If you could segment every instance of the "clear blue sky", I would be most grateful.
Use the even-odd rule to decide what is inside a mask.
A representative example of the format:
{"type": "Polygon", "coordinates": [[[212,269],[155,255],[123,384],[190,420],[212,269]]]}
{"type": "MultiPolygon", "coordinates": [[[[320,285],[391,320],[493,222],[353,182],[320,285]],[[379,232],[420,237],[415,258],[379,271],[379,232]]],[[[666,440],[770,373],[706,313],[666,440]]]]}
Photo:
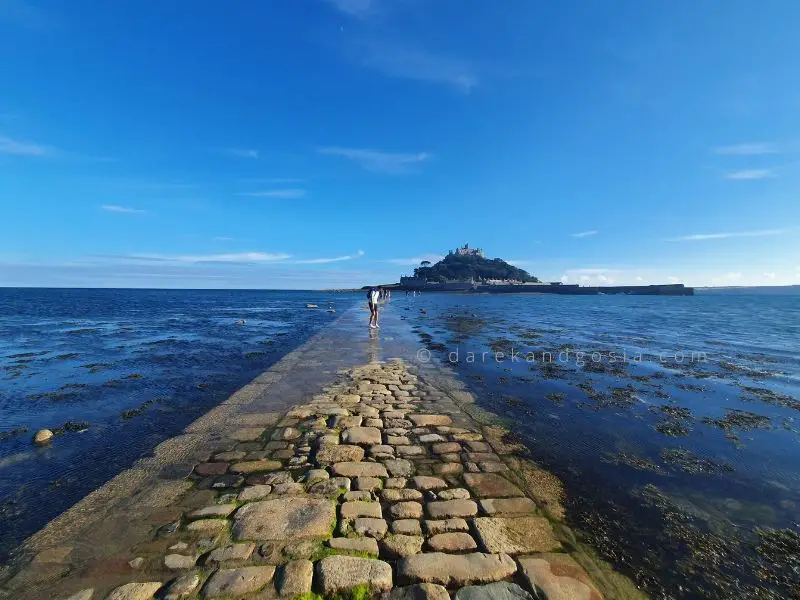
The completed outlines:
{"type": "Polygon", "coordinates": [[[322,288],[392,281],[418,263],[469,241],[546,279],[593,283],[685,282],[694,285],[800,283],[800,2],[743,0],[556,2],[528,0],[123,0],[0,0],[0,285],[322,288]]]}

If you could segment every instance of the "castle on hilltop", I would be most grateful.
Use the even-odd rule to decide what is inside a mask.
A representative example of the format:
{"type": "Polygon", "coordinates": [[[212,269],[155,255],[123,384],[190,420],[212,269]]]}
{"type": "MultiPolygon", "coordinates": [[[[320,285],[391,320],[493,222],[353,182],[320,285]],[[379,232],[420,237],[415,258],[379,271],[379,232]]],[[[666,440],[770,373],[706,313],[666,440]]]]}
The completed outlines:
{"type": "Polygon", "coordinates": [[[462,256],[477,256],[483,258],[485,254],[481,248],[469,248],[468,243],[463,246],[456,249],[455,252],[450,251],[450,254],[454,254],[462,256]]]}

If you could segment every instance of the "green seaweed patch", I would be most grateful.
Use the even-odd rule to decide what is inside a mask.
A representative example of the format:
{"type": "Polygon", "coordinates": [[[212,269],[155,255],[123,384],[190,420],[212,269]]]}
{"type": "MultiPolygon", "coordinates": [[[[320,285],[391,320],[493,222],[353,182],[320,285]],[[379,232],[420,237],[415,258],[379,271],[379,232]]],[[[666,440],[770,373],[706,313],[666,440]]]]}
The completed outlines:
{"type": "Polygon", "coordinates": [[[727,432],[736,429],[745,431],[760,430],[768,430],[772,429],[771,419],[767,416],[736,409],[726,409],[726,416],[722,418],[703,417],[702,422],[708,425],[719,428],[727,432]]]}
{"type": "Polygon", "coordinates": [[[262,357],[266,355],[266,353],[262,351],[250,351],[246,353],[245,353],[244,357],[249,360],[255,360],[262,357]]]}
{"type": "Polygon", "coordinates": [[[543,360],[536,366],[531,367],[530,370],[538,370],[541,376],[546,379],[563,379],[567,377],[567,370],[563,367],[549,360],[543,360]]]}
{"type": "Polygon", "coordinates": [[[799,401],[788,395],[764,388],[746,386],[742,386],[742,390],[748,394],[741,399],[747,401],[752,401],[754,397],[763,402],[770,405],[797,410],[800,410],[800,401],[799,401]]]}
{"type": "Polygon", "coordinates": [[[60,435],[66,433],[79,433],[88,430],[90,426],[90,423],[85,421],[75,421],[69,420],[62,425],[51,429],[54,435],[60,435]]]}
{"type": "MultiPolygon", "coordinates": [[[[614,362],[602,360],[594,360],[590,358],[583,364],[583,371],[591,373],[597,373],[609,375],[620,376],[624,375],[626,370],[625,362],[617,361],[614,362]]],[[[586,356],[590,356],[588,352],[586,356]]]]}
{"type": "Polygon", "coordinates": [[[650,407],[648,410],[652,412],[659,412],[670,418],[677,419],[686,419],[684,420],[692,419],[692,413],[689,408],[672,405],[661,405],[656,407],[650,407]]]}
{"type": "Polygon", "coordinates": [[[800,533],[789,529],[757,528],[756,530],[759,540],[755,548],[761,563],[757,569],[757,574],[762,580],[797,592],[798,573],[800,573],[800,533]]]}
{"type": "Polygon", "coordinates": [[[525,341],[532,341],[536,339],[541,337],[542,334],[535,329],[531,328],[517,327],[513,327],[509,329],[518,336],[525,341]]]}
{"type": "Polygon", "coordinates": [[[563,404],[566,398],[566,393],[562,392],[552,392],[545,394],[544,398],[550,402],[554,404],[561,405],[563,404]]]}
{"type": "Polygon", "coordinates": [[[325,600],[323,596],[317,593],[313,592],[305,592],[301,594],[296,596],[291,600],[325,600]]]}
{"type": "Polygon", "coordinates": [[[779,373],[775,372],[755,369],[746,366],[733,363],[729,361],[721,360],[719,363],[720,368],[726,371],[746,376],[755,379],[762,379],[775,376],[779,373]]]}
{"type": "Polygon", "coordinates": [[[142,414],[153,404],[153,400],[148,400],[135,409],[130,409],[122,412],[121,415],[123,419],[129,419],[133,418],[142,414]]]}
{"type": "Polygon", "coordinates": [[[513,349],[517,349],[521,346],[518,342],[505,338],[494,338],[489,340],[488,346],[493,352],[498,353],[510,354],[513,349]]]}
{"type": "Polygon", "coordinates": [[[142,374],[138,373],[133,373],[128,375],[127,375],[122,379],[131,380],[138,380],[143,378],[144,377],[142,374]]]}
{"type": "Polygon", "coordinates": [[[725,463],[716,461],[712,459],[701,457],[684,448],[665,448],[661,450],[661,457],[664,462],[676,466],[686,473],[694,475],[707,474],[717,474],[729,472],[733,472],[735,468],[725,463]]]}
{"type": "Polygon", "coordinates": [[[64,353],[66,354],[61,354],[54,357],[55,360],[59,360],[63,361],[68,360],[73,360],[79,358],[79,353],[64,353]]]}
{"type": "Polygon", "coordinates": [[[453,332],[468,335],[476,334],[482,330],[486,325],[486,321],[473,315],[451,315],[443,319],[446,327],[453,332]]]}
{"type": "Polygon", "coordinates": [[[62,390],[71,390],[84,389],[89,387],[89,385],[84,383],[67,383],[62,385],[59,389],[62,390]]]}
{"type": "Polygon", "coordinates": [[[111,365],[104,363],[88,363],[89,364],[80,365],[91,373],[96,373],[111,367],[111,365]]]}
{"type": "Polygon", "coordinates": [[[101,385],[104,387],[119,387],[123,385],[123,381],[119,379],[111,379],[106,381],[101,385]]]}
{"type": "Polygon", "coordinates": [[[690,429],[684,423],[679,420],[673,419],[665,419],[658,422],[654,427],[655,430],[664,435],[670,437],[683,437],[689,435],[690,429]]]}
{"type": "Polygon", "coordinates": [[[638,470],[651,472],[659,474],[664,474],[663,469],[655,463],[645,458],[641,457],[625,452],[619,452],[615,454],[605,453],[602,457],[603,462],[610,464],[627,466],[638,470]]]}
{"type": "Polygon", "coordinates": [[[704,387],[696,384],[686,383],[681,383],[676,385],[676,387],[684,391],[703,392],[707,390],[704,387]]]}
{"type": "Polygon", "coordinates": [[[72,399],[78,395],[75,391],[49,391],[47,392],[42,392],[28,395],[28,399],[36,401],[42,400],[55,401],[60,401],[72,399]]]}

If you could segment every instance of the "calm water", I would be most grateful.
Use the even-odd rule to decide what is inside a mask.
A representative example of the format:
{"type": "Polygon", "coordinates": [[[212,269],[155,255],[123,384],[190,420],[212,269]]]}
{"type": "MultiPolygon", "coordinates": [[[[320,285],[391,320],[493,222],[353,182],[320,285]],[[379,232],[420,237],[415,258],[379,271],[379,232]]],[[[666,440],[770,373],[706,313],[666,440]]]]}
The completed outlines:
{"type": "Polygon", "coordinates": [[[396,297],[394,308],[401,311],[435,359],[450,362],[487,408],[513,420],[515,432],[526,442],[534,457],[558,474],[567,486],[572,524],[611,560],[659,598],[800,598],[800,304],[800,294],[778,296],[712,293],[686,297],[602,296],[487,296],[426,295],[416,298],[396,297]]]}
{"type": "Polygon", "coordinates": [[[331,305],[341,312],[362,296],[316,292],[217,291],[0,289],[0,561],[13,546],[165,439],[178,433],[182,428],[335,319],[326,309],[331,305]],[[38,428],[64,428],[51,448],[34,448],[30,439],[38,428]],[[306,310],[306,302],[319,304],[319,310],[306,310]]]}

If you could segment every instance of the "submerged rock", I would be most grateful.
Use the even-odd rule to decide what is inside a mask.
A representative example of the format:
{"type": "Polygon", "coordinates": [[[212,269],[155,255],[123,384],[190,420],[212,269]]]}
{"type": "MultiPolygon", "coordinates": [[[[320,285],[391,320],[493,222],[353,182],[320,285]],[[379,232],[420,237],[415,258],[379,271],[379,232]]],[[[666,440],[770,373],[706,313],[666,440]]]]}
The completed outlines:
{"type": "Polygon", "coordinates": [[[49,444],[54,436],[54,434],[51,430],[47,429],[43,429],[38,431],[35,435],[33,440],[35,444],[40,445],[44,445],[49,444]]]}

